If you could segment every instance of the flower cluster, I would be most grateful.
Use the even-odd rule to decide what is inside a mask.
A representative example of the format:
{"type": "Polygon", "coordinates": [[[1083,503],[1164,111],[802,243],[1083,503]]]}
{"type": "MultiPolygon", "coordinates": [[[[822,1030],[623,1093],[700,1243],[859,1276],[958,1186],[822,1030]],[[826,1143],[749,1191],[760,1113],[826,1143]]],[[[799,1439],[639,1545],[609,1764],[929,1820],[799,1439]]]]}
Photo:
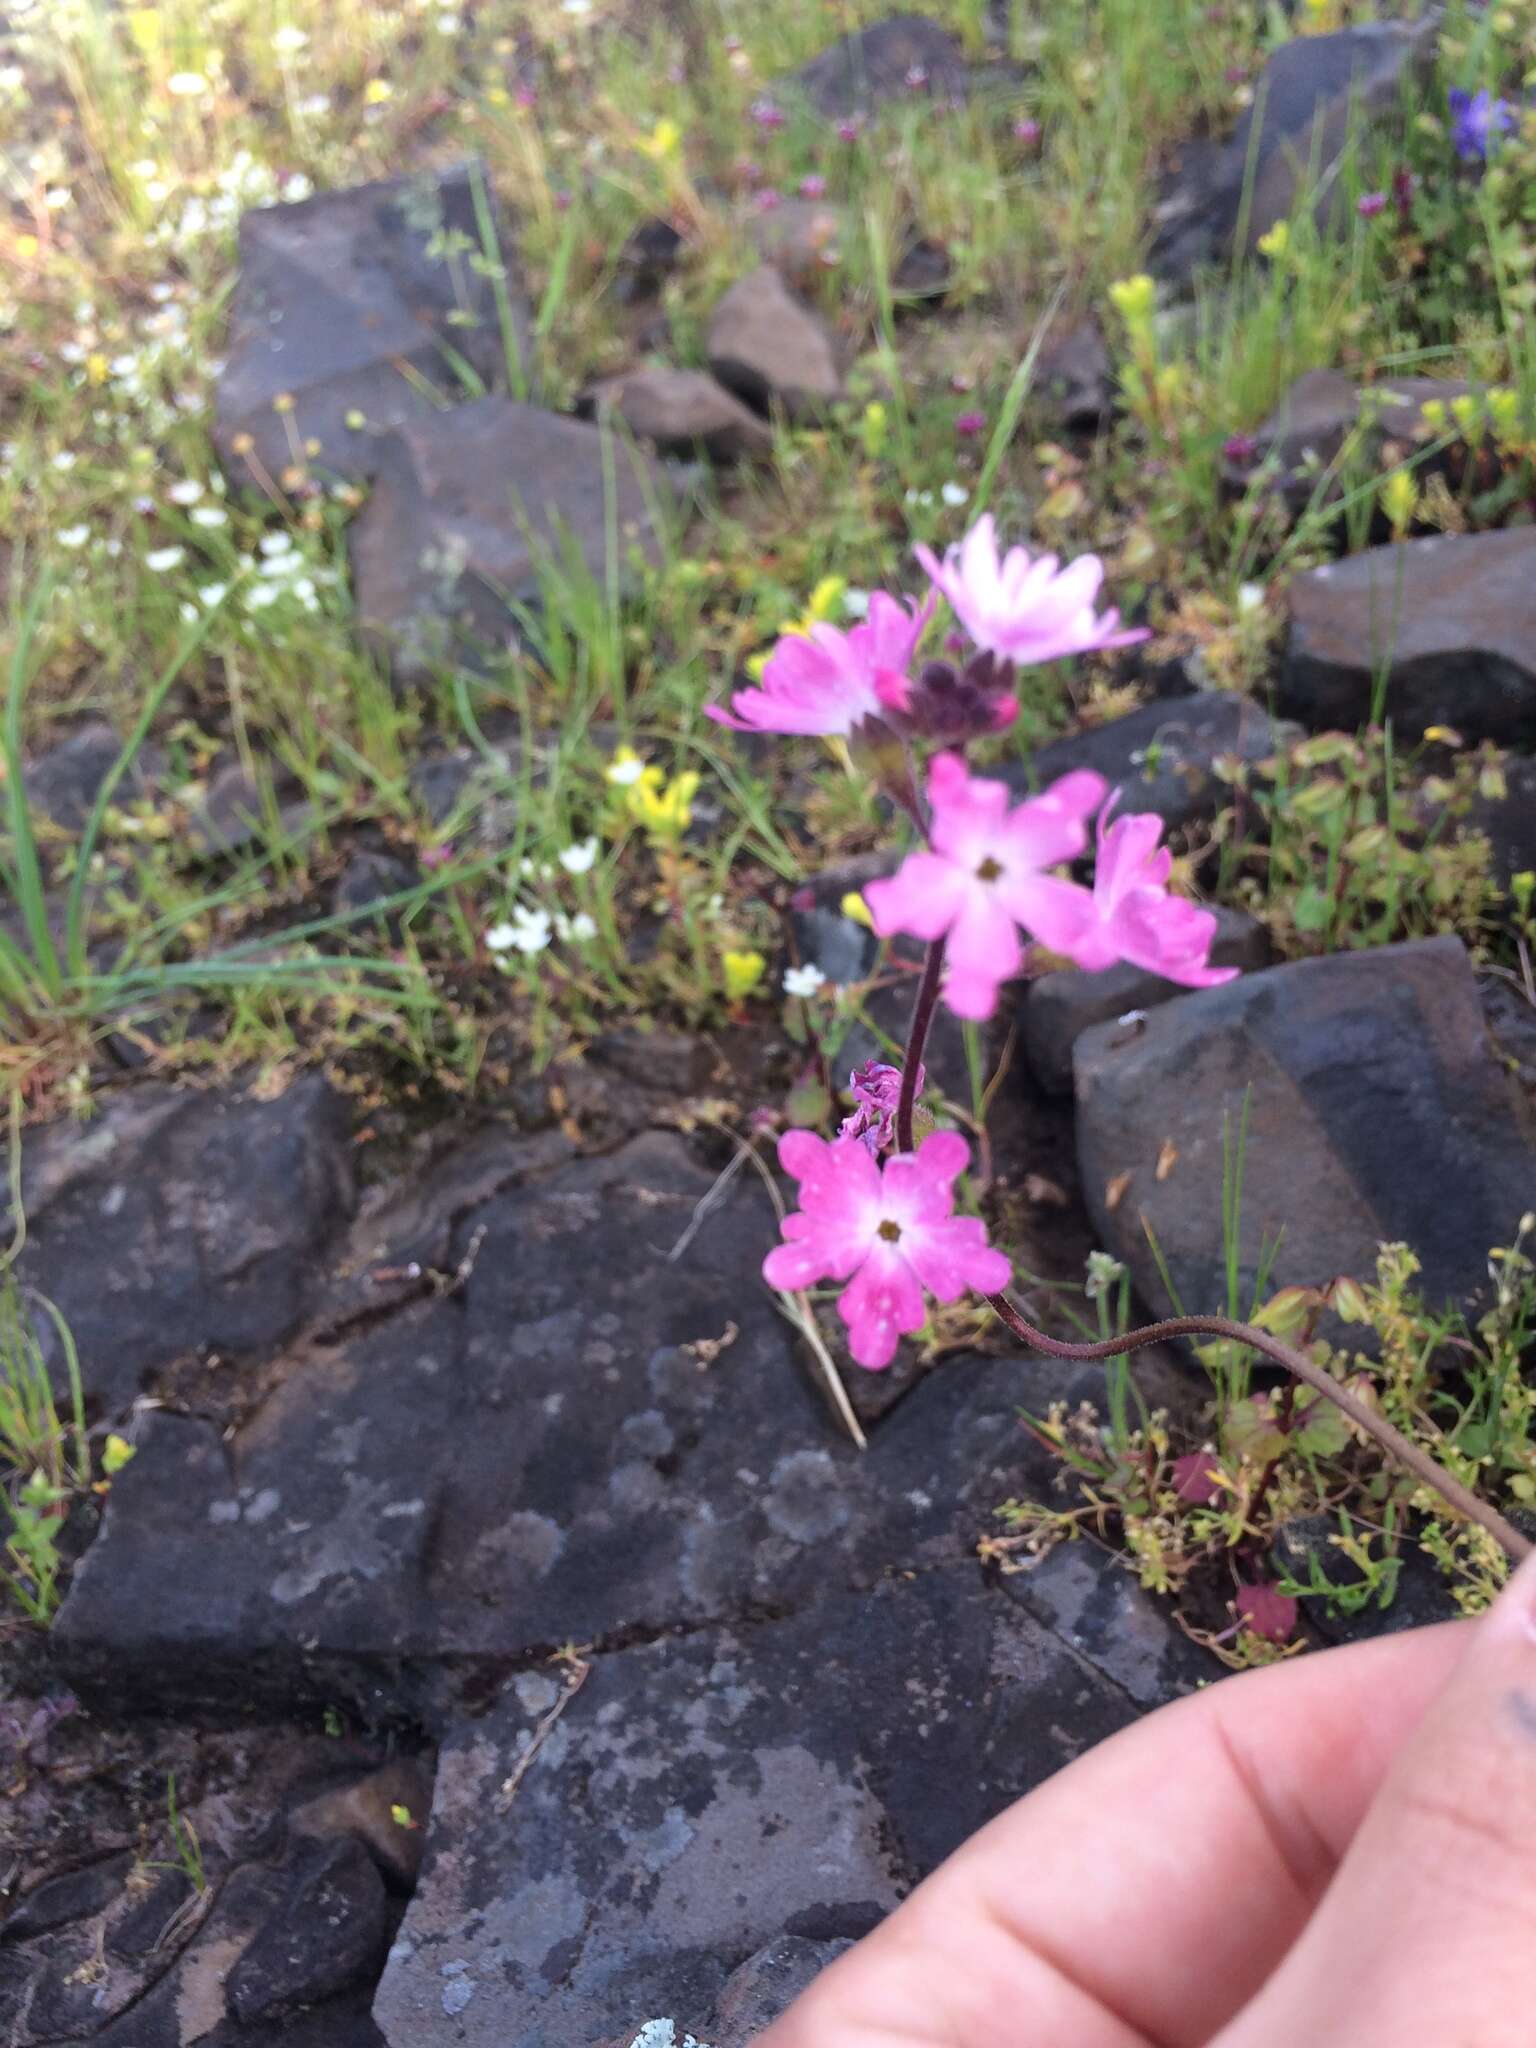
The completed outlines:
{"type": "MultiPolygon", "coordinates": [[[[739,730],[848,738],[867,732],[879,758],[900,760],[890,788],[926,838],[892,875],[867,883],[859,905],[880,937],[911,936],[929,944],[928,968],[908,1051],[913,1090],[903,1108],[903,1071],[873,1059],[849,1076],[854,1108],[832,1141],[799,1129],[781,1139],[780,1163],[800,1184],[799,1202],[763,1268],[770,1285],[795,1292],[827,1279],[845,1282],[838,1303],[855,1361],[875,1370],[889,1364],[900,1338],[926,1323],[925,1292],[948,1304],[970,1289],[994,1294],[1008,1282],[1008,1259],[989,1245],[980,1219],[955,1215],[954,1183],[969,1161],[968,1145],[955,1132],[934,1131],[911,1151],[911,1103],[926,1079],[919,1059],[935,990],[962,1020],[984,1020],[993,1014],[1002,984],[1021,970],[1029,940],[1093,972],[1123,961],[1190,988],[1210,987],[1236,972],[1208,964],[1216,916],[1170,893],[1172,862],[1157,815],[1115,814],[1117,798],[1100,775],[1080,770],[1017,802],[1006,783],[973,774],[963,758],[966,744],[1006,727],[1018,711],[1011,684],[1017,667],[1131,644],[1146,636],[1098,607],[1104,567],[1092,555],[1063,566],[1056,557],[1001,547],[990,515],[941,558],[917,548],[933,590],[922,605],[871,592],[861,622],[844,631],[815,616],[781,639],[752,687],[709,715],[739,730]],[[975,646],[965,665],[917,660],[917,650],[940,597],[975,646]],[[914,740],[939,745],[928,768],[926,816],[906,764],[914,740]],[[1087,852],[1092,835],[1098,859],[1091,888],[1062,872],[1087,852]]],[[[815,995],[821,971],[802,967],[785,975],[787,994],[815,995]]]]}

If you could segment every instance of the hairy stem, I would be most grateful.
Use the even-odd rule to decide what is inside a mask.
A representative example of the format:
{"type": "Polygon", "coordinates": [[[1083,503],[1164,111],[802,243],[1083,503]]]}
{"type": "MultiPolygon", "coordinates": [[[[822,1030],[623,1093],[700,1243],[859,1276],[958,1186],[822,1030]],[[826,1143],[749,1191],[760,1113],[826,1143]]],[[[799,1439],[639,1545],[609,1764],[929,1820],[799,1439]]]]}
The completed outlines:
{"type": "Polygon", "coordinates": [[[1531,1554],[1533,1546],[1509,1521],[1483,1502],[1401,1432],[1309,1358],[1265,1332],[1223,1317],[1185,1316],[1166,1319],[1098,1343],[1069,1343],[1051,1338],[1030,1324],[1005,1293],[987,1296],[990,1305],[1011,1332],[1030,1347],[1055,1357],[1085,1361],[1100,1360],[1162,1340],[1191,1337],[1214,1337],[1239,1342],[1254,1349],[1335,1404],[1347,1418],[1464,1517],[1491,1534],[1515,1563],[1531,1554]]]}
{"type": "Polygon", "coordinates": [[[938,998],[946,943],[942,936],[930,942],[915,1000],[904,1058],[896,1122],[895,1151],[903,1153],[913,1150],[913,1121],[918,1075],[938,998]]]}

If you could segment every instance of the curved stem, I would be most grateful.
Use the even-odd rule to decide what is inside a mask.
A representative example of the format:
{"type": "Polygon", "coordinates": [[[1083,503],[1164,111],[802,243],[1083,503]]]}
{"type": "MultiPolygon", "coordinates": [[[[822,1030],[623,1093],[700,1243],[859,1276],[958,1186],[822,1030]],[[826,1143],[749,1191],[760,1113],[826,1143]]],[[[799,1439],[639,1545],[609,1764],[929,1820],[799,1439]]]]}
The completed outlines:
{"type": "Polygon", "coordinates": [[[917,1078],[938,997],[946,944],[943,936],[929,943],[922,975],[915,999],[904,1059],[896,1120],[895,1151],[903,1153],[913,1150],[913,1116],[917,1087],[917,1078]]]}
{"type": "Polygon", "coordinates": [[[1051,1338],[1030,1324],[1005,1294],[987,1296],[990,1305],[1013,1334],[1033,1348],[1055,1357],[1085,1361],[1102,1360],[1162,1340],[1201,1336],[1228,1339],[1253,1348],[1335,1404],[1345,1416],[1464,1517],[1487,1531],[1516,1563],[1532,1553],[1533,1545],[1506,1519],[1482,1501],[1377,1412],[1344,1387],[1307,1356],[1266,1333],[1224,1317],[1184,1316],[1166,1319],[1099,1343],[1069,1343],[1051,1338]]]}

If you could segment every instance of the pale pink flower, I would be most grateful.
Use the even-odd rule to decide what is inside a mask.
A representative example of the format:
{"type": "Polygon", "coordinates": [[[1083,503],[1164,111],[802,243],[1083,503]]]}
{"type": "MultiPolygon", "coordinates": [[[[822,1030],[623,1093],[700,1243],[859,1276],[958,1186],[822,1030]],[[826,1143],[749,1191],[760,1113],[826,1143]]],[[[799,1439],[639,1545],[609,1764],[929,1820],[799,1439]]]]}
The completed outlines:
{"type": "Polygon", "coordinates": [[[806,633],[782,637],[764,667],[759,688],[737,691],[732,700],[734,715],[717,706],[706,706],[706,716],[733,729],[845,736],[883,710],[878,680],[883,676],[904,677],[934,607],[931,597],[921,608],[878,592],[871,595],[867,619],[847,632],[821,621],[810,626],[806,633]]]}
{"type": "Polygon", "coordinates": [[[929,768],[930,850],[911,853],[895,876],[866,884],[863,893],[878,934],[905,932],[927,941],[948,935],[944,997],[957,1016],[979,1020],[992,1015],[999,986],[1022,967],[1019,927],[1054,951],[1075,957],[1075,941],[1093,917],[1093,900],[1086,890],[1047,872],[1082,853],[1087,843],[1087,822],[1105,798],[1106,782],[1092,771],[1078,770],[1057,780],[1045,792],[1011,807],[1006,784],[970,776],[958,755],[939,754],[929,768]]]}
{"type": "Polygon", "coordinates": [[[1054,555],[1031,556],[1023,547],[1013,547],[1000,559],[993,517],[984,514],[961,543],[949,549],[941,563],[925,545],[916,547],[917,558],[977,645],[1014,664],[1042,663],[1077,653],[1132,644],[1148,637],[1145,630],[1122,630],[1115,608],[1096,615],[1094,607],[1105,572],[1098,556],[1086,555],[1062,568],[1054,555]]]}
{"type": "Polygon", "coordinates": [[[857,1138],[841,1136],[829,1142],[806,1130],[791,1130],[780,1140],[779,1157],[784,1170],[800,1183],[800,1208],[782,1220],[783,1243],[768,1254],[762,1271],[771,1287],[796,1292],[824,1279],[849,1280],[837,1301],[855,1362],[874,1370],[890,1364],[900,1336],[920,1329],[926,1320],[925,1289],[941,1302],[953,1302],[969,1289],[992,1294],[1007,1285],[1011,1270],[1005,1256],[987,1245],[984,1225],[978,1219],[954,1216],[953,1181],[969,1164],[969,1147],[956,1132],[932,1132],[915,1151],[877,1163],[857,1138]]]}
{"type": "Polygon", "coordinates": [[[1159,847],[1163,821],[1154,814],[1130,814],[1108,823],[1110,805],[1099,820],[1091,919],[1074,938],[1069,952],[1080,967],[1099,971],[1123,960],[1163,978],[1190,987],[1212,986],[1232,979],[1238,970],[1206,964],[1219,922],[1214,913],[1168,893],[1166,886],[1173,859],[1167,847],[1159,847]]]}
{"type": "MultiPolygon", "coordinates": [[[[902,1080],[902,1069],[888,1063],[872,1059],[850,1072],[849,1085],[856,1107],[840,1126],[839,1136],[856,1138],[875,1159],[893,1144],[902,1080]]],[[[919,1062],[916,1079],[916,1094],[920,1097],[926,1082],[926,1070],[919,1062]]]]}

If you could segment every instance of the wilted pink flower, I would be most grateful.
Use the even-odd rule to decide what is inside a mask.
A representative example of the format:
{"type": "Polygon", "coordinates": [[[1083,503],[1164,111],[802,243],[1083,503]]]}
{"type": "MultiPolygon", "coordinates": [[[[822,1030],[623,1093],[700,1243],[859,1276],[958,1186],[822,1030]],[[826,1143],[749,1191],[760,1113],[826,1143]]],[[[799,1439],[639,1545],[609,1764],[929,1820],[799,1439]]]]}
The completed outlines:
{"type": "Polygon", "coordinates": [[[1258,444],[1255,435],[1239,433],[1231,436],[1224,442],[1222,452],[1225,459],[1234,464],[1245,465],[1253,461],[1258,451],[1258,444]]]}
{"type": "Polygon", "coordinates": [[[969,1147],[956,1132],[932,1132],[915,1151],[877,1163],[857,1138],[841,1136],[829,1142],[808,1131],[792,1130],[780,1140],[779,1157],[784,1170],[800,1183],[800,1208],[782,1220],[784,1243],[768,1253],[762,1272],[772,1287],[795,1292],[824,1279],[849,1280],[837,1301],[856,1363],[877,1371],[890,1363],[901,1335],[920,1329],[926,1319],[924,1288],[942,1302],[953,1302],[969,1289],[992,1294],[1008,1284],[1009,1260],[987,1245],[984,1225],[978,1219],[954,1216],[953,1180],[969,1163],[969,1147]]]}
{"type": "Polygon", "coordinates": [[[1362,195],[1357,201],[1356,210],[1360,217],[1368,219],[1376,217],[1384,211],[1388,204],[1388,194],[1382,191],[1377,191],[1362,195]]]}
{"type": "Polygon", "coordinates": [[[986,424],[986,417],[981,411],[971,410],[958,414],[954,423],[956,434],[967,438],[980,434],[986,424]]]}
{"type": "Polygon", "coordinates": [[[1107,823],[1110,806],[1100,819],[1091,918],[1074,937],[1070,956],[1083,968],[1100,971],[1122,960],[1190,988],[1212,986],[1235,978],[1236,968],[1209,967],[1206,960],[1219,923],[1214,913],[1168,893],[1166,886],[1172,863],[1171,852],[1158,844],[1164,826],[1156,814],[1131,814],[1107,823]]]}
{"type": "Polygon", "coordinates": [[[454,848],[451,843],[442,843],[423,850],[419,856],[421,865],[430,870],[441,868],[453,859],[454,848]]]}
{"type": "MultiPolygon", "coordinates": [[[[855,1102],[855,1110],[840,1124],[839,1137],[857,1139],[874,1159],[893,1144],[902,1080],[901,1068],[872,1059],[850,1072],[849,1086],[855,1102]]],[[[917,1070],[915,1094],[920,1095],[926,1083],[926,1070],[920,1062],[917,1070]]]]}
{"type": "Polygon", "coordinates": [[[873,592],[866,621],[846,632],[821,621],[804,633],[782,637],[764,667],[759,688],[737,691],[732,700],[733,714],[718,706],[706,706],[706,716],[733,729],[846,736],[866,719],[881,716],[880,676],[903,676],[934,608],[931,599],[921,607],[873,592]]]}
{"type": "Polygon", "coordinates": [[[885,937],[901,931],[929,941],[948,935],[945,1001],[962,1018],[984,1019],[993,1013],[999,986],[1022,967],[1019,927],[1052,949],[1075,957],[1075,941],[1094,914],[1089,892],[1047,872],[1085,850],[1088,821],[1107,793],[1102,777],[1082,769],[1061,778],[1042,794],[1010,808],[1006,784],[970,776],[959,756],[940,753],[930,766],[931,850],[910,854],[894,877],[870,882],[863,891],[876,931],[885,937]]]}
{"type": "Polygon", "coordinates": [[[982,652],[960,671],[947,661],[925,661],[915,679],[885,671],[877,680],[877,691],[896,730],[947,746],[963,746],[967,741],[1006,729],[1017,717],[1020,705],[1012,690],[1013,669],[982,652]]]}
{"type": "Polygon", "coordinates": [[[801,197],[811,200],[819,200],[824,196],[827,188],[825,177],[815,173],[807,175],[800,180],[798,189],[801,197]]]}
{"type": "Polygon", "coordinates": [[[1017,664],[1045,662],[1076,653],[1133,644],[1149,637],[1144,630],[1121,630],[1117,610],[1095,615],[1093,607],[1103,579],[1103,565],[1095,555],[1085,555],[1062,569],[1054,555],[1031,557],[1023,547],[1012,548],[1000,559],[993,518],[986,513],[958,546],[949,548],[941,564],[926,546],[918,545],[916,556],[978,646],[1017,664]]]}
{"type": "Polygon", "coordinates": [[[1293,1597],[1280,1593],[1273,1582],[1238,1583],[1234,1604],[1240,1621],[1254,1634],[1266,1641],[1283,1642],[1293,1637],[1298,1619],[1298,1601],[1293,1597]]]}

